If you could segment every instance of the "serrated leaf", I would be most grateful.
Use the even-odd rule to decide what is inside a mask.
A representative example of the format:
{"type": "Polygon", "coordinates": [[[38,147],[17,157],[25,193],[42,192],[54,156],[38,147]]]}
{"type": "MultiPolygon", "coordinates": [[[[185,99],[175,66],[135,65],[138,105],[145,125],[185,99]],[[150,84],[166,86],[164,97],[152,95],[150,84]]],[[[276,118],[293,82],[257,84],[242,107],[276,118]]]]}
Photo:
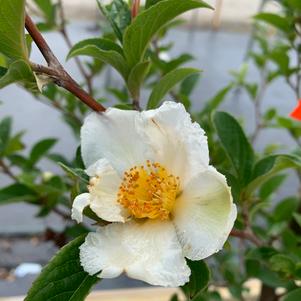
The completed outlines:
{"type": "Polygon", "coordinates": [[[237,120],[229,114],[225,112],[216,112],[213,117],[214,124],[216,128],[219,138],[232,164],[235,171],[240,182],[244,184],[248,182],[250,178],[253,166],[254,160],[254,153],[252,148],[243,130],[237,120]]]}
{"type": "Polygon", "coordinates": [[[191,270],[191,274],[189,280],[190,281],[183,286],[181,288],[185,294],[188,299],[188,300],[192,300],[207,287],[210,280],[210,271],[208,267],[204,261],[195,261],[187,260],[187,262],[191,270]]]}
{"type": "Polygon", "coordinates": [[[57,141],[58,140],[53,138],[49,138],[40,141],[34,145],[30,153],[29,157],[29,161],[31,165],[32,166],[38,162],[44,155],[46,155],[49,150],[54,146],[57,141]]]}
{"type": "Polygon", "coordinates": [[[283,154],[274,155],[268,156],[262,159],[255,164],[250,183],[248,185],[246,188],[246,194],[250,194],[254,191],[266,181],[279,172],[286,169],[291,168],[301,168],[301,161],[298,157],[290,155],[283,154]]]}
{"type": "Polygon", "coordinates": [[[35,200],[37,196],[35,192],[31,189],[25,185],[16,183],[6,187],[0,189],[0,205],[4,205],[17,202],[23,202],[35,200]]]}
{"type": "Polygon", "coordinates": [[[14,59],[23,59],[27,60],[28,55],[25,40],[24,26],[25,22],[25,0],[0,0],[0,52],[1,52],[8,57],[14,59]]]}
{"type": "Polygon", "coordinates": [[[160,28],[179,15],[186,11],[202,7],[211,8],[209,5],[202,1],[192,0],[163,0],[150,7],[137,16],[127,28],[124,34],[123,43],[124,53],[130,68],[131,68],[143,60],[144,55],[149,43],[153,37],[160,29],[160,28]]]}
{"type": "Polygon", "coordinates": [[[19,83],[27,87],[32,90],[36,90],[37,86],[35,78],[31,69],[27,62],[23,60],[17,60],[13,62],[9,65],[9,66],[6,73],[1,77],[0,78],[0,89],[4,87],[13,83],[19,83]]]}
{"type": "Polygon", "coordinates": [[[128,71],[127,64],[123,56],[123,52],[120,46],[110,40],[104,39],[92,38],[94,39],[90,39],[84,40],[74,45],[68,54],[67,59],[69,59],[76,56],[81,55],[89,56],[104,62],[112,66],[121,74],[124,79],[126,79],[128,75],[128,71]]]}
{"type": "Polygon", "coordinates": [[[271,13],[263,12],[258,14],[254,17],[257,20],[259,20],[269,24],[283,31],[288,32],[293,29],[290,23],[286,18],[281,16],[277,14],[271,13]]]}
{"type": "Polygon", "coordinates": [[[62,300],[67,301],[84,301],[93,285],[100,279],[95,276],[90,276],[84,271],[80,263],[79,254],[79,248],[85,239],[85,235],[83,235],[69,243],[58,252],[52,259],[47,266],[43,268],[42,272],[34,282],[25,299],[25,301],[39,301],[43,300],[60,301],[62,300]]]}
{"type": "Polygon", "coordinates": [[[140,95],[140,89],[144,79],[146,76],[149,70],[150,66],[150,61],[145,61],[138,64],[133,68],[132,69],[129,75],[127,83],[128,87],[128,88],[134,100],[139,99],[140,95]]]}
{"type": "Polygon", "coordinates": [[[180,68],[182,69],[177,69],[172,71],[168,73],[164,76],[162,78],[154,87],[150,96],[148,100],[147,108],[150,109],[156,108],[165,95],[177,84],[189,76],[200,72],[200,70],[191,68],[180,68]]]}

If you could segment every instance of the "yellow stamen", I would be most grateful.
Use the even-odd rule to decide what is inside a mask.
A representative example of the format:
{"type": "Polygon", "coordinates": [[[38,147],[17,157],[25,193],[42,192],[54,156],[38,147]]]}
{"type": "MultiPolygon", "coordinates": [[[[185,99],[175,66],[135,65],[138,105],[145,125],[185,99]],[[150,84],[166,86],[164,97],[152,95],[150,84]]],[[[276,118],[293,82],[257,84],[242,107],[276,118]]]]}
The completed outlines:
{"type": "Polygon", "coordinates": [[[168,219],[173,208],[180,187],[179,178],[167,172],[165,168],[158,163],[152,163],[148,160],[145,166],[135,166],[124,173],[123,182],[119,188],[118,197],[118,202],[126,208],[127,208],[133,217],[137,218],[142,218],[159,219],[164,220],[168,219]]]}

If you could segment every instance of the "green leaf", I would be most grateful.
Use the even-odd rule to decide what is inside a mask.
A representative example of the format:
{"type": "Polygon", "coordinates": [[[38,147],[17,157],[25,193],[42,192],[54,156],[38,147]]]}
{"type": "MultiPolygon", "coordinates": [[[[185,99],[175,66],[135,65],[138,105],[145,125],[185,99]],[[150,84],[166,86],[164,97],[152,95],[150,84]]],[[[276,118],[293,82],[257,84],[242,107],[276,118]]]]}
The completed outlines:
{"type": "Polygon", "coordinates": [[[287,0],[287,2],[292,8],[296,9],[301,10],[301,2],[298,0],[287,0]]]}
{"type": "Polygon", "coordinates": [[[25,301],[39,301],[43,300],[54,301],[58,301],[62,300],[67,301],[83,301],[88,294],[93,285],[100,279],[95,276],[91,276],[86,273],[81,266],[79,256],[79,248],[85,240],[85,235],[83,235],[66,245],[56,254],[34,282],[25,299],[25,301]]]}
{"type": "Polygon", "coordinates": [[[191,273],[190,278],[188,283],[187,283],[183,286],[181,288],[185,294],[188,299],[191,300],[204,290],[207,287],[211,277],[209,268],[208,267],[204,261],[195,261],[187,260],[187,262],[191,270],[191,273]]]}
{"type": "Polygon", "coordinates": [[[128,71],[127,64],[123,56],[123,52],[120,46],[113,42],[109,40],[105,39],[94,38],[90,39],[84,40],[74,45],[68,54],[67,59],[80,55],[90,56],[114,67],[122,76],[125,80],[127,77],[129,72],[128,71]]]}
{"type": "Polygon", "coordinates": [[[56,10],[57,5],[53,5],[51,0],[34,0],[34,1],[39,8],[43,13],[44,16],[46,20],[50,25],[54,25],[55,24],[56,10]]]}
{"type": "Polygon", "coordinates": [[[131,68],[143,60],[144,55],[149,43],[154,36],[160,29],[160,28],[179,15],[189,10],[202,7],[211,8],[209,5],[200,0],[163,0],[145,10],[135,18],[125,31],[123,41],[124,53],[130,68],[131,68]]]}
{"type": "Polygon", "coordinates": [[[34,191],[28,187],[22,184],[12,184],[12,185],[5,187],[0,190],[0,205],[5,205],[10,203],[19,202],[23,202],[35,200],[37,196],[35,192],[36,191],[34,191]]]}
{"type": "Polygon", "coordinates": [[[5,87],[6,86],[16,82],[24,85],[30,89],[32,90],[36,90],[37,86],[35,78],[31,69],[29,65],[26,61],[22,60],[17,60],[10,64],[8,69],[6,73],[1,77],[0,78],[0,89],[5,87]]]}
{"type": "Polygon", "coordinates": [[[9,117],[5,117],[0,123],[0,154],[3,153],[9,141],[11,131],[12,119],[9,117]]]}
{"type": "Polygon", "coordinates": [[[25,40],[24,26],[25,22],[25,0],[0,0],[0,52],[1,52],[8,57],[14,59],[23,59],[27,60],[28,55],[25,40]]]}
{"type": "Polygon", "coordinates": [[[254,153],[252,148],[246,136],[237,120],[229,114],[225,112],[216,112],[213,117],[214,124],[216,128],[218,136],[236,172],[238,178],[240,182],[244,184],[248,182],[251,174],[254,160],[254,153]]]}
{"type": "Polygon", "coordinates": [[[140,89],[144,79],[146,76],[149,70],[150,66],[150,61],[146,61],[138,64],[133,68],[132,69],[129,75],[127,83],[128,87],[128,89],[135,100],[139,99],[140,95],[140,89]]]}
{"type": "Polygon", "coordinates": [[[162,78],[155,86],[149,98],[147,108],[149,109],[153,109],[157,107],[164,96],[177,84],[189,76],[201,72],[197,69],[189,68],[182,68],[171,71],[164,76],[162,78]]]}
{"type": "Polygon", "coordinates": [[[293,213],[293,216],[298,225],[301,227],[301,214],[297,213],[293,213]]]}
{"type": "Polygon", "coordinates": [[[57,141],[58,140],[53,138],[49,138],[40,141],[34,145],[30,153],[29,160],[29,161],[31,165],[32,166],[38,162],[44,155],[46,155],[49,150],[54,146],[57,141]]]}
{"type": "Polygon", "coordinates": [[[301,299],[301,288],[298,288],[294,290],[285,295],[282,301],[300,301],[301,299]]]}
{"type": "Polygon", "coordinates": [[[280,186],[286,178],[287,175],[276,175],[265,182],[261,187],[259,193],[259,195],[262,200],[266,199],[272,195],[280,186]]]}
{"type": "Polygon", "coordinates": [[[210,115],[224,100],[227,95],[232,88],[232,85],[229,85],[222,89],[212,98],[206,102],[205,108],[201,111],[200,116],[210,115]]]}
{"type": "Polygon", "coordinates": [[[57,163],[61,166],[64,171],[72,177],[74,178],[78,178],[82,180],[83,182],[87,184],[89,180],[87,179],[89,179],[87,175],[83,170],[79,168],[75,168],[69,167],[64,164],[61,162],[57,163]]]}
{"type": "Polygon", "coordinates": [[[200,76],[200,74],[193,74],[184,79],[183,81],[180,88],[180,94],[188,96],[190,96],[199,80],[200,76]]]}
{"type": "Polygon", "coordinates": [[[101,1],[97,0],[98,5],[101,11],[107,19],[109,22],[117,38],[122,42],[123,37],[123,33],[126,28],[131,22],[131,14],[128,3],[126,1],[120,0],[114,0],[108,5],[104,6],[99,2],[101,1]]]}
{"type": "Polygon", "coordinates": [[[288,221],[293,217],[293,213],[297,210],[298,206],[298,199],[294,197],[289,197],[280,201],[275,208],[273,214],[272,214],[274,222],[274,223],[278,223],[284,221],[288,221]]]}
{"type": "Polygon", "coordinates": [[[264,12],[265,13],[260,13],[255,16],[254,18],[257,20],[262,21],[271,25],[283,31],[288,32],[292,30],[292,27],[290,23],[286,18],[281,16],[277,14],[272,13],[268,13],[264,12]]]}
{"type": "Polygon", "coordinates": [[[251,181],[246,188],[246,193],[249,194],[253,192],[257,188],[270,178],[279,172],[285,169],[292,168],[301,168],[301,161],[298,157],[290,155],[283,154],[279,154],[275,155],[268,156],[262,159],[255,164],[254,169],[252,175],[251,181]]]}
{"type": "Polygon", "coordinates": [[[281,254],[276,254],[269,259],[269,262],[273,271],[279,272],[284,274],[287,276],[293,275],[295,269],[295,265],[293,260],[289,257],[285,255],[281,254]]]}

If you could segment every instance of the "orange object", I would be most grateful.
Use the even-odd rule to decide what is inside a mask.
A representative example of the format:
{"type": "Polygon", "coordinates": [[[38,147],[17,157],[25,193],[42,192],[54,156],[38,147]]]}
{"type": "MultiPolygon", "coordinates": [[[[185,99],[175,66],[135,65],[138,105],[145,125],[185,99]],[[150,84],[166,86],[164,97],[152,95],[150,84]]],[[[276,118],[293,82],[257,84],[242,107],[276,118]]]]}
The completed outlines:
{"type": "Polygon", "coordinates": [[[290,114],[290,118],[291,117],[297,120],[301,121],[301,99],[300,99],[297,106],[296,107],[290,114]]]}

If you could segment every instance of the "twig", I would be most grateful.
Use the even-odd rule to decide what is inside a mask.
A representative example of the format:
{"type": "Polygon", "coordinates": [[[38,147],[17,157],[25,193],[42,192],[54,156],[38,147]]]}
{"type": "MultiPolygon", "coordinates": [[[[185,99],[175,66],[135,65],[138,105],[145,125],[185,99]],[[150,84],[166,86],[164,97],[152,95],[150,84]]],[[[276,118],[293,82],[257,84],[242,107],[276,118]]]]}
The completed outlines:
{"type": "Polygon", "coordinates": [[[57,85],[64,88],[79,98],[83,102],[95,111],[100,112],[105,111],[105,108],[94,99],[93,97],[83,90],[67,72],[60,63],[53,53],[45,40],[39,31],[36,26],[28,15],[26,15],[25,23],[26,29],[41,52],[43,56],[48,64],[48,67],[32,63],[31,66],[34,71],[39,74],[45,74],[49,76],[57,85]]]}
{"type": "MultiPolygon", "coordinates": [[[[61,23],[60,26],[60,30],[59,30],[63,37],[70,50],[73,46],[66,29],[66,20],[65,16],[64,11],[62,0],[59,0],[58,2],[60,14],[61,23]]],[[[86,72],[79,58],[78,57],[74,57],[75,62],[80,72],[84,78],[85,79],[89,94],[92,95],[93,95],[93,89],[91,79],[92,79],[90,75],[86,72]]]]}
{"type": "Polygon", "coordinates": [[[262,242],[254,235],[254,233],[246,231],[239,231],[241,230],[232,229],[230,236],[237,237],[243,239],[248,240],[252,242],[257,246],[262,246],[262,242]]]}
{"type": "Polygon", "coordinates": [[[254,143],[263,126],[261,122],[261,103],[263,99],[265,93],[267,86],[266,71],[265,69],[261,71],[260,76],[260,84],[259,89],[256,96],[254,100],[255,118],[255,130],[252,136],[251,137],[251,142],[254,143]]]}
{"type": "Polygon", "coordinates": [[[140,6],[140,0],[134,0],[133,3],[131,13],[132,19],[133,19],[138,15],[140,6]]]}
{"type": "Polygon", "coordinates": [[[9,167],[7,166],[3,160],[0,160],[0,166],[5,174],[11,178],[12,180],[17,181],[18,181],[17,177],[13,174],[9,167]]]}

